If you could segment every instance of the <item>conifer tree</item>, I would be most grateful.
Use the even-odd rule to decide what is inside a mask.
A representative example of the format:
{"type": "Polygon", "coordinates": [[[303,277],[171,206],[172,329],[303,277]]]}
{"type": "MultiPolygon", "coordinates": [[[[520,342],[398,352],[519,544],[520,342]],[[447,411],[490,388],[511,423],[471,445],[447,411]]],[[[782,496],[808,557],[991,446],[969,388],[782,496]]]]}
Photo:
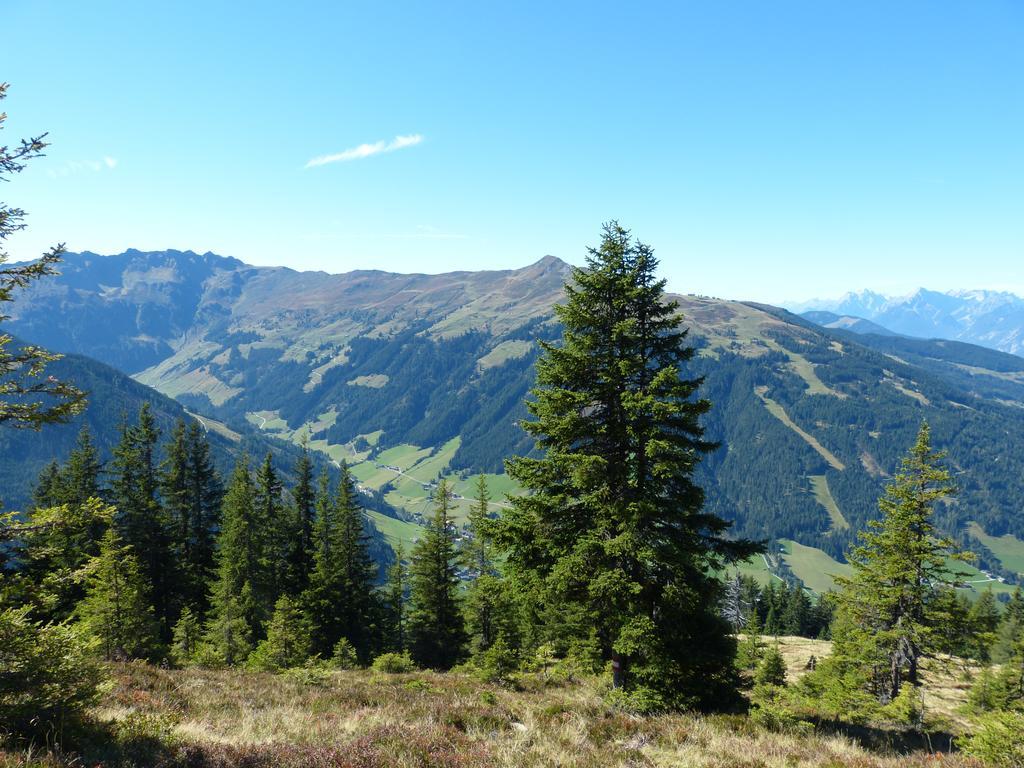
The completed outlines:
{"type": "Polygon", "coordinates": [[[304,439],[302,446],[302,452],[295,466],[296,483],[291,492],[292,501],[295,517],[294,531],[290,541],[289,561],[292,583],[289,588],[293,594],[298,594],[308,586],[310,575],[313,569],[313,537],[316,495],[314,484],[313,469],[307,444],[304,439]]]}
{"type": "Polygon", "coordinates": [[[169,640],[180,606],[175,594],[175,586],[179,577],[178,563],[173,550],[170,526],[164,510],[157,497],[159,483],[156,453],[159,431],[148,403],[142,404],[136,425],[122,424],[121,439],[114,452],[112,485],[114,505],[118,511],[115,520],[119,534],[140,560],[145,581],[150,587],[162,637],[169,640]]]}
{"type": "Polygon", "coordinates": [[[20,538],[15,549],[20,565],[15,584],[13,579],[9,589],[20,593],[20,602],[32,603],[36,617],[58,622],[68,619],[85,593],[84,584],[78,574],[91,560],[100,554],[100,544],[115,511],[94,496],[79,504],[63,504],[33,509],[26,521],[26,531],[20,538]]]}
{"type": "Polygon", "coordinates": [[[101,498],[101,490],[99,477],[102,467],[98,452],[93,442],[91,433],[87,425],[83,424],[77,438],[76,447],[71,453],[62,472],[63,490],[62,504],[81,505],[91,498],[101,498]]]}
{"type": "Polygon", "coordinates": [[[58,505],[64,496],[64,480],[60,466],[55,459],[47,464],[38,477],[33,493],[33,506],[37,508],[46,508],[58,505]]]}
{"type": "Polygon", "coordinates": [[[459,582],[457,572],[458,555],[455,544],[455,533],[451,518],[451,492],[446,480],[442,479],[437,486],[434,497],[435,512],[423,536],[416,544],[411,555],[410,576],[409,644],[412,657],[421,666],[439,669],[448,669],[460,659],[466,638],[463,616],[459,608],[457,591],[459,582]]]}
{"type": "Polygon", "coordinates": [[[151,656],[158,646],[158,627],[148,593],[149,589],[137,559],[130,545],[123,543],[116,530],[112,526],[102,539],[99,556],[87,567],[86,596],[77,609],[83,627],[99,640],[103,656],[107,659],[144,658],[151,656]]]}
{"type": "Polygon", "coordinates": [[[193,661],[197,656],[202,638],[202,627],[198,617],[187,604],[183,609],[179,618],[173,629],[171,656],[177,664],[184,665],[193,661]]]}
{"type": "Polygon", "coordinates": [[[942,648],[947,611],[942,608],[942,597],[958,582],[946,560],[959,557],[950,538],[940,535],[931,521],[935,505],[955,492],[949,472],[940,465],[943,454],[932,450],[929,425],[922,424],[915,443],[879,502],[882,519],[870,521],[868,529],[860,533],[860,544],[850,558],[853,575],[836,579],[842,590],[836,595],[838,616],[834,630],[833,654],[807,679],[807,685],[819,688],[837,712],[864,710],[865,695],[875,700],[878,705],[886,705],[897,699],[905,685],[919,686],[921,660],[942,648]]]}
{"type": "Polygon", "coordinates": [[[978,598],[970,608],[967,618],[970,635],[968,650],[970,657],[982,663],[988,663],[991,658],[991,651],[996,639],[996,635],[1001,619],[997,602],[991,589],[986,589],[978,598]]]}
{"type": "Polygon", "coordinates": [[[286,576],[284,584],[278,576],[267,586],[272,586],[271,606],[287,585],[287,570],[290,539],[295,534],[284,511],[283,496],[283,485],[274,467],[272,455],[269,451],[254,475],[254,495],[253,500],[256,516],[264,536],[265,554],[279,575],[283,570],[286,576]]]}
{"type": "Polygon", "coordinates": [[[522,425],[545,454],[542,458],[517,457],[507,462],[508,473],[531,493],[511,499],[512,509],[504,512],[499,539],[506,549],[513,578],[540,586],[540,593],[520,590],[546,606],[549,640],[581,641],[595,630],[601,658],[612,663],[614,685],[626,687],[648,706],[712,708],[739,704],[733,661],[735,643],[718,611],[721,586],[715,575],[729,562],[745,559],[758,548],[748,542],[725,538],[729,523],[703,510],[704,494],[692,477],[701,456],[716,447],[704,439],[700,418],[711,408],[707,400],[694,399],[702,381],[683,377],[693,353],[674,302],[666,300],[652,249],[636,241],[617,222],[606,225],[600,247],[589,251],[586,268],[574,268],[564,303],[554,308],[564,329],[561,346],[542,342],[534,398],[527,406],[534,419],[522,425]]]}
{"type": "Polygon", "coordinates": [[[777,641],[768,648],[757,667],[754,677],[755,683],[762,685],[782,686],[786,684],[786,666],[777,641]]]}
{"type": "Polygon", "coordinates": [[[257,647],[248,660],[248,665],[256,669],[267,671],[278,671],[300,666],[311,656],[311,633],[308,621],[294,600],[286,595],[282,595],[276,602],[273,614],[267,628],[267,636],[257,647]]]}
{"type": "Polygon", "coordinates": [[[238,663],[257,640],[263,637],[264,627],[273,609],[273,585],[275,566],[269,556],[267,521],[263,519],[256,504],[256,490],[248,466],[248,457],[243,455],[237,463],[223,503],[222,522],[217,555],[218,573],[211,597],[210,643],[227,664],[238,663]]]}
{"type": "Polygon", "coordinates": [[[466,542],[461,551],[464,567],[471,580],[463,602],[471,649],[476,658],[501,639],[510,654],[519,644],[515,607],[506,582],[500,578],[494,564],[493,521],[489,515],[490,496],[485,476],[481,474],[477,477],[475,502],[469,511],[466,542]]]}
{"type": "Polygon", "coordinates": [[[383,598],[385,616],[384,639],[384,644],[388,651],[403,652],[406,648],[406,604],[407,578],[404,546],[400,541],[395,551],[395,559],[388,571],[383,598]]]}
{"type": "Polygon", "coordinates": [[[188,500],[188,541],[186,602],[200,617],[209,609],[209,584],[216,570],[216,555],[215,532],[220,525],[221,507],[224,492],[221,479],[214,465],[210,452],[210,446],[198,421],[193,420],[188,427],[186,434],[187,474],[189,487],[188,500]]]}
{"type": "Polygon", "coordinates": [[[314,650],[325,658],[330,656],[339,639],[345,638],[350,642],[363,662],[367,661],[377,641],[380,619],[378,597],[374,589],[375,567],[370,557],[361,508],[353,479],[346,464],[342,463],[339,485],[333,502],[328,496],[326,475],[321,477],[317,503],[317,516],[314,539],[314,568],[305,602],[314,630],[314,650]]]}

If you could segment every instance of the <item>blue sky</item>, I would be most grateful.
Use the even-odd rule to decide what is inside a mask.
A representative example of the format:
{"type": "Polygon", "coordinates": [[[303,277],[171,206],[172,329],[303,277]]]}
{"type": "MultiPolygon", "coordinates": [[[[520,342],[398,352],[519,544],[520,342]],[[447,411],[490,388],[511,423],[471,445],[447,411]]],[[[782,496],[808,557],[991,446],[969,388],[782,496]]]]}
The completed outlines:
{"type": "Polygon", "coordinates": [[[616,217],[656,249],[673,290],[777,302],[864,288],[900,293],[922,284],[936,289],[980,287],[1024,290],[1024,4],[1017,0],[838,2],[832,0],[640,3],[194,3],[60,2],[5,0],[0,77],[11,84],[3,142],[49,130],[50,153],[2,189],[3,200],[29,210],[29,229],[9,241],[11,255],[27,259],[59,239],[75,250],[190,248],[303,269],[423,271],[517,267],[550,253],[578,264],[605,220],[616,217]]]}

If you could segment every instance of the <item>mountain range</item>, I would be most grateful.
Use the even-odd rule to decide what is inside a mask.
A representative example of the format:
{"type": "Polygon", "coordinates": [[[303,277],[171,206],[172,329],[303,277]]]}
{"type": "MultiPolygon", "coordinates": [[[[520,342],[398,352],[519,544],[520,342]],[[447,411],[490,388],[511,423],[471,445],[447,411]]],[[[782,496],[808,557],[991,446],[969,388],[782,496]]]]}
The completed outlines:
{"type": "MultiPolygon", "coordinates": [[[[520,492],[502,470],[503,458],[535,450],[520,428],[540,340],[556,340],[561,332],[553,313],[571,271],[568,265],[550,256],[519,270],[403,275],[370,270],[333,274],[249,265],[209,253],[128,251],[114,256],[68,254],[61,273],[19,296],[9,330],[49,349],[94,357],[225,430],[293,447],[304,441],[332,462],[348,461],[371,502],[368,517],[391,544],[417,537],[435,480],[445,475],[455,483],[457,509],[465,513],[474,473],[485,472],[499,508],[503,494],[520,492]]],[[[940,514],[942,527],[980,554],[972,581],[1006,591],[1007,586],[977,569],[1013,582],[1024,569],[1024,520],[1017,501],[1024,496],[1024,358],[971,344],[827,328],[777,307],[687,295],[675,296],[698,351],[689,373],[705,377],[702,394],[715,404],[705,421],[708,436],[723,446],[704,460],[698,474],[712,510],[734,521],[736,533],[772,542],[768,555],[749,567],[761,579],[796,576],[818,591],[829,588],[857,531],[876,513],[876,499],[925,418],[955,471],[961,493],[940,514]]],[[[19,457],[0,443],[0,457],[13,465],[19,457]]]]}
{"type": "Polygon", "coordinates": [[[940,292],[921,289],[907,296],[889,297],[868,290],[847,294],[837,300],[813,300],[789,306],[792,310],[829,327],[848,327],[856,332],[879,333],[893,333],[924,338],[937,338],[968,342],[1015,354],[1024,354],[1024,299],[1009,292],[974,290],[940,292]]]}

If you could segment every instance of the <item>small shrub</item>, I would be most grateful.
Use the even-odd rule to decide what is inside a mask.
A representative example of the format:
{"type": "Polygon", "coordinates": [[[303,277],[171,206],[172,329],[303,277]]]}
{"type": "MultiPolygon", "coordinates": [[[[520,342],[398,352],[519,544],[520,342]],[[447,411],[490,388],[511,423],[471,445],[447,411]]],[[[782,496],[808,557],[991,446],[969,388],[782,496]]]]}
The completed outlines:
{"type": "Polygon", "coordinates": [[[781,686],[786,684],[786,666],[777,644],[765,651],[762,658],[757,667],[754,677],[755,683],[781,686]]]}
{"type": "Polygon", "coordinates": [[[283,672],[283,676],[303,686],[314,687],[325,687],[330,679],[330,673],[323,663],[312,663],[299,667],[293,667],[288,669],[283,672]]]}
{"type": "Polygon", "coordinates": [[[484,682],[499,683],[506,684],[510,682],[512,673],[516,671],[518,667],[517,657],[513,650],[506,643],[503,638],[499,638],[490,648],[479,653],[474,660],[475,675],[484,682]]]}
{"type": "Polygon", "coordinates": [[[337,643],[334,648],[330,663],[335,669],[344,670],[350,670],[358,668],[359,664],[356,650],[347,638],[342,637],[337,643]]]}
{"type": "Polygon", "coordinates": [[[657,691],[646,686],[637,686],[629,688],[612,689],[607,696],[609,704],[614,707],[633,714],[642,715],[655,714],[666,710],[666,703],[662,695],[657,691]]]}
{"type": "Polygon", "coordinates": [[[371,667],[373,671],[382,673],[395,674],[407,673],[413,671],[417,668],[408,652],[398,653],[390,652],[379,655],[373,662],[371,667]]]}
{"type": "Polygon", "coordinates": [[[995,768],[1020,768],[1024,763],[1024,741],[1020,738],[1024,730],[1024,713],[1014,712],[997,712],[986,715],[980,719],[973,733],[958,740],[958,745],[966,755],[974,757],[995,768]]]}

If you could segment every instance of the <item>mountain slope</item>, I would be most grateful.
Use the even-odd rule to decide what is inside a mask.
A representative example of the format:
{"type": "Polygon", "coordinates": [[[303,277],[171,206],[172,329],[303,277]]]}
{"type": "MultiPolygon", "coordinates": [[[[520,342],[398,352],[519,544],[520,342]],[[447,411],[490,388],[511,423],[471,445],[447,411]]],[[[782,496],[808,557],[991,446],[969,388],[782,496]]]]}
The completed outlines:
{"type": "MultiPolygon", "coordinates": [[[[189,414],[179,403],[107,365],[80,355],[69,355],[47,366],[47,373],[73,383],[87,393],[87,406],[84,412],[67,424],[45,426],[41,431],[0,429],[0,502],[5,510],[25,510],[30,504],[35,482],[43,468],[52,461],[63,462],[73,449],[82,425],[88,426],[103,462],[108,462],[120,437],[120,427],[124,419],[134,420],[143,403],[149,403],[157,427],[161,433],[161,443],[167,438],[178,420],[197,418],[205,430],[214,462],[222,477],[228,477],[238,457],[244,453],[256,459],[272,451],[281,476],[289,481],[300,450],[294,445],[271,438],[247,427],[239,431],[232,430],[214,420],[189,414]]],[[[371,550],[378,562],[390,562],[391,554],[377,530],[371,530],[371,550]]],[[[333,471],[327,458],[314,455],[317,471],[333,471]]]]}
{"type": "MultiPolygon", "coordinates": [[[[945,293],[921,289],[908,296],[892,298],[868,291],[847,295],[836,301],[815,300],[799,305],[800,311],[806,315],[811,310],[870,321],[891,332],[925,338],[937,338],[967,342],[1015,354],[1024,354],[1024,299],[1008,292],[988,291],[953,291],[945,293]]],[[[820,324],[832,325],[834,321],[811,318],[820,324]]],[[[851,328],[868,332],[879,332],[875,330],[851,328]]]]}
{"type": "MultiPolygon", "coordinates": [[[[116,315],[123,339],[158,332],[165,356],[135,373],[137,379],[236,429],[254,428],[296,443],[302,439],[335,460],[350,460],[363,487],[394,507],[402,519],[372,516],[391,541],[416,537],[433,482],[442,474],[453,478],[458,493],[468,495],[468,472],[488,471],[495,494],[517,491],[501,471],[503,457],[533,448],[515,422],[523,418],[539,342],[559,337],[552,309],[561,297],[569,266],[550,257],[520,270],[424,276],[358,272],[339,275],[253,267],[207,255],[133,252],[120,279],[109,271],[94,278],[95,258],[72,257],[58,291],[31,296],[32,308],[17,323],[58,314],[51,344],[58,349],[89,345],[89,338],[70,332],[97,312],[116,315]],[[147,295],[159,294],[163,325],[147,325],[147,295]],[[186,311],[176,316],[170,310],[177,295],[188,295],[186,311]],[[193,268],[208,276],[198,282],[184,278],[193,268]],[[185,328],[171,323],[170,317],[191,319],[185,328]],[[67,290],[65,278],[81,287],[67,290]]],[[[1016,501],[1024,496],[1024,360],[968,345],[858,334],[819,326],[775,307],[691,296],[677,296],[699,353],[692,364],[714,406],[706,421],[709,436],[723,444],[699,469],[711,509],[734,521],[739,534],[779,541],[787,549],[768,558],[779,568],[786,562],[799,575],[810,545],[840,561],[857,530],[876,513],[876,499],[925,417],[932,423],[935,442],[948,450],[962,490],[957,502],[942,511],[942,524],[955,535],[1024,536],[1016,501]]],[[[999,569],[998,559],[977,544],[985,568],[999,569]]]]}

